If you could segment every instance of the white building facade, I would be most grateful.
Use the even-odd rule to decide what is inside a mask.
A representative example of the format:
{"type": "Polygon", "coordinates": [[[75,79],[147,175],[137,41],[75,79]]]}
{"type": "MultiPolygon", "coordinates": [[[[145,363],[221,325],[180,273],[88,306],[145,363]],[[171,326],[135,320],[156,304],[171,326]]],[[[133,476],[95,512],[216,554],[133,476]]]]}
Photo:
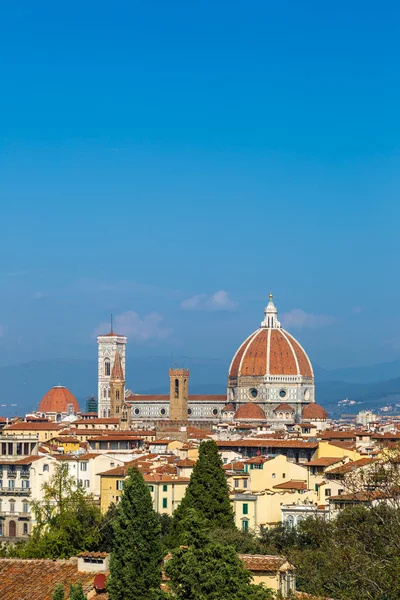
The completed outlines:
{"type": "Polygon", "coordinates": [[[98,416],[104,418],[110,416],[110,379],[114,362],[116,350],[120,354],[123,371],[125,376],[126,364],[126,348],[127,338],[123,336],[111,332],[107,334],[98,336],[97,340],[98,344],[98,416]]]}

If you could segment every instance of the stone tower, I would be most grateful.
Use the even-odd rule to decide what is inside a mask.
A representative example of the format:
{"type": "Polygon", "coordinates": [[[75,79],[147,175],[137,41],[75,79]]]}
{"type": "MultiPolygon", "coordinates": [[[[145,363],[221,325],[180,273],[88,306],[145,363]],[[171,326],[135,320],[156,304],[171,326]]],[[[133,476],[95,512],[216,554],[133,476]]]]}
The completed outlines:
{"type": "Polygon", "coordinates": [[[125,380],[126,352],[126,348],[127,338],[110,331],[110,333],[103,335],[99,335],[97,339],[98,343],[98,413],[99,417],[109,417],[111,413],[110,400],[110,380],[116,353],[118,351],[120,358],[123,374],[125,380]]]}
{"type": "Polygon", "coordinates": [[[188,389],[189,375],[190,373],[188,369],[169,369],[170,385],[170,409],[169,416],[170,420],[185,421],[188,419],[188,389]]]}
{"type": "Polygon", "coordinates": [[[123,406],[124,406],[125,386],[125,380],[122,366],[121,357],[118,350],[115,353],[114,361],[109,382],[110,386],[110,417],[121,419],[123,406]]]}

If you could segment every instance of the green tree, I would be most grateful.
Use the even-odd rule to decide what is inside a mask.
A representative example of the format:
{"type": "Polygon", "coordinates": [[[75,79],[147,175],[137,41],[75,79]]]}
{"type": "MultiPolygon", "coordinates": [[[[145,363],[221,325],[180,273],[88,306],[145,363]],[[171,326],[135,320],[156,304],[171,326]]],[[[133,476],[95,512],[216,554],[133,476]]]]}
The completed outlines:
{"type": "Polygon", "coordinates": [[[100,528],[101,535],[101,539],[98,546],[98,550],[104,552],[112,552],[114,541],[114,528],[113,524],[117,517],[119,513],[119,509],[115,503],[111,503],[108,509],[103,518],[102,524],[100,528]]]}
{"type": "Polygon", "coordinates": [[[182,539],[185,545],[173,551],[172,556],[165,565],[165,571],[170,579],[169,585],[173,597],[183,600],[254,600],[264,600],[273,598],[272,591],[262,586],[251,584],[251,575],[245,568],[242,562],[232,546],[227,546],[214,542],[209,539],[207,522],[195,509],[188,508],[182,518],[182,539]]]}
{"type": "Polygon", "coordinates": [[[82,584],[83,583],[80,583],[76,584],[71,584],[70,587],[70,591],[69,600],[87,600],[87,598],[83,591],[82,584]]]}
{"type": "Polygon", "coordinates": [[[100,510],[91,496],[86,494],[82,486],[77,484],[74,478],[69,475],[67,463],[60,462],[56,466],[53,476],[42,487],[42,500],[31,503],[36,523],[32,535],[27,543],[14,550],[23,558],[66,558],[77,554],[82,551],[97,549],[101,538],[100,527],[103,520],[100,510]]]}
{"type": "Polygon", "coordinates": [[[182,533],[181,522],[187,510],[191,508],[196,510],[207,523],[210,528],[235,529],[233,510],[230,503],[228,486],[225,474],[222,467],[222,461],[215,441],[209,440],[200,444],[199,457],[195,465],[184,497],[180,505],[174,513],[173,518],[173,526],[170,541],[171,546],[178,545],[182,533]]]}
{"type": "Polygon", "coordinates": [[[52,600],[64,600],[64,587],[62,584],[58,584],[54,591],[52,596],[52,600]]]}
{"type": "Polygon", "coordinates": [[[128,477],[124,482],[123,493],[119,507],[119,512],[114,522],[114,546],[110,561],[110,576],[108,588],[110,600],[152,600],[159,595],[161,580],[161,564],[162,558],[161,529],[156,515],[153,509],[151,495],[142,475],[136,467],[131,467],[128,473],[128,477]]]}

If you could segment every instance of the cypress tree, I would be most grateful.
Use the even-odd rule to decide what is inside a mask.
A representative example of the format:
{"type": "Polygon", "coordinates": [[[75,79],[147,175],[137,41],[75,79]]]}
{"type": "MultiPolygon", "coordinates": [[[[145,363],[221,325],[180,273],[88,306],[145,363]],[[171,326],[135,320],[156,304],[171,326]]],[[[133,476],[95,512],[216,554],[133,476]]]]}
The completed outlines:
{"type": "Polygon", "coordinates": [[[181,540],[182,521],[188,509],[195,509],[201,518],[205,520],[209,528],[235,529],[233,510],[230,503],[229,492],[226,477],[222,467],[222,461],[215,441],[210,440],[200,444],[199,457],[193,469],[188,487],[181,503],[173,515],[173,530],[170,540],[170,545],[178,545],[181,540]]]}
{"type": "Polygon", "coordinates": [[[150,491],[137,467],[132,467],[129,471],[123,487],[124,492],[121,498],[118,514],[114,522],[114,545],[110,560],[110,576],[108,588],[110,600],[150,600],[159,595],[161,580],[161,563],[162,559],[161,530],[157,517],[153,509],[150,491]]]}
{"type": "Polygon", "coordinates": [[[70,592],[69,599],[72,600],[87,600],[87,598],[83,591],[82,583],[79,582],[78,584],[70,584],[70,592]]]}
{"type": "Polygon", "coordinates": [[[64,600],[64,588],[63,584],[58,584],[54,591],[52,596],[52,600],[64,600]]]}

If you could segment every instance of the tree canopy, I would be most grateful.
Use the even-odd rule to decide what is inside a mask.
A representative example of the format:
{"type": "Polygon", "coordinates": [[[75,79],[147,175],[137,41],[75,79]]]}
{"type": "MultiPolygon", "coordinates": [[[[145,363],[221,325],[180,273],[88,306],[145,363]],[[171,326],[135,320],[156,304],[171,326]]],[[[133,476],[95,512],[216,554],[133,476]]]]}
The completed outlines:
{"type": "Polygon", "coordinates": [[[195,509],[200,516],[204,519],[210,529],[214,528],[235,529],[233,510],[230,503],[228,486],[225,474],[222,468],[222,461],[215,441],[209,440],[200,444],[199,457],[193,469],[188,487],[181,503],[173,515],[173,527],[172,538],[177,544],[180,540],[181,530],[180,524],[185,514],[188,509],[195,509]]]}
{"type": "Polygon", "coordinates": [[[110,561],[110,576],[108,588],[110,600],[153,600],[159,593],[161,581],[161,563],[162,559],[161,528],[153,507],[150,492],[144,480],[142,475],[136,467],[131,467],[124,482],[123,491],[117,516],[113,523],[114,531],[114,545],[110,561]]]}

